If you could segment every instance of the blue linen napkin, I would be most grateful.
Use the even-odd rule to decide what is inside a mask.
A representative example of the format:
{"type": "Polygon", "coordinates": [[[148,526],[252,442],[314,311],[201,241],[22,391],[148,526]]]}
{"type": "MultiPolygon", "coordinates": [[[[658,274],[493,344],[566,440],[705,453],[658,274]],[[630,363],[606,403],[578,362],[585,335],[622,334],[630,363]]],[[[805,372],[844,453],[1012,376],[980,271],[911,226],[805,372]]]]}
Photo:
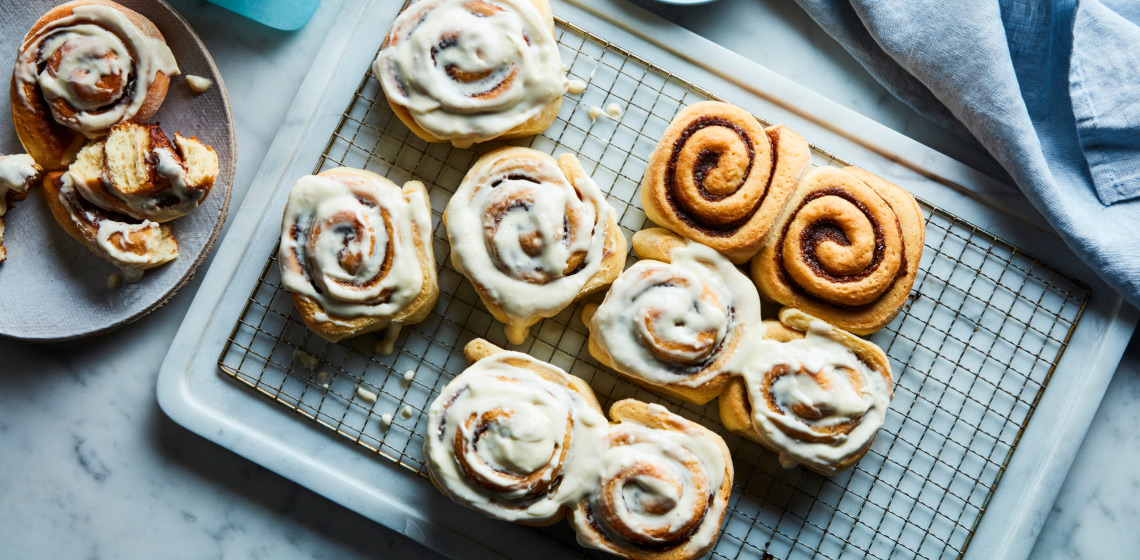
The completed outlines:
{"type": "Polygon", "coordinates": [[[803,9],[897,97],[952,132],[972,135],[1001,163],[1028,198],[1060,234],[1066,243],[1135,307],[1140,304],[1140,0],[1037,0],[963,1],[797,0],[803,9]]]}

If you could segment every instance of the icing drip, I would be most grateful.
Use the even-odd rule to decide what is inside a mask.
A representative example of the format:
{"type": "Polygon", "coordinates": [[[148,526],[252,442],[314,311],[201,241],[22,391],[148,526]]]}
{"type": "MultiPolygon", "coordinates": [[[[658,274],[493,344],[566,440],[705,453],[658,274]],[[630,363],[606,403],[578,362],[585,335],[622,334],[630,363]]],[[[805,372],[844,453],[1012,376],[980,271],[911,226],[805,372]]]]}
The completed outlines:
{"type": "Polygon", "coordinates": [[[694,242],[671,251],[671,263],[649,260],[638,261],[619,277],[591,319],[591,339],[608,354],[619,371],[656,385],[676,384],[696,387],[720,375],[743,371],[746,347],[752,343],[751,326],[760,324],[760,300],[752,283],[726,258],[709,248],[694,242]]]}
{"type": "Polygon", "coordinates": [[[547,157],[521,156],[510,151],[483,165],[478,165],[466,176],[447,206],[447,225],[453,259],[462,272],[499,304],[510,315],[521,317],[551,315],[572,302],[586,283],[600,270],[605,251],[606,225],[614,219],[615,213],[595,183],[583,173],[573,185],[556,163],[547,157]]]}
{"type": "Polygon", "coordinates": [[[401,311],[417,297],[424,281],[416,251],[414,235],[419,234],[424,247],[430,247],[430,218],[423,192],[416,189],[407,194],[390,182],[345,173],[334,176],[304,176],[293,186],[285,211],[279,255],[282,265],[282,283],[289,291],[309,297],[320,305],[322,311],[313,315],[316,320],[334,322],[336,317],[391,316],[401,311]]]}
{"type": "Polygon", "coordinates": [[[38,175],[39,171],[32,157],[26,154],[14,154],[16,155],[0,156],[0,217],[7,212],[7,196],[8,192],[23,193],[29,188],[29,180],[38,175]]]}
{"type": "Polygon", "coordinates": [[[115,124],[131,119],[143,105],[149,87],[159,72],[169,75],[180,73],[173,54],[164,41],[146,36],[121,10],[102,5],[74,6],[70,15],[48,23],[22,43],[14,72],[22,103],[32,104],[26,85],[35,84],[43,94],[56,122],[82,133],[91,138],[99,135],[115,124]]]}
{"type": "Polygon", "coordinates": [[[213,80],[204,77],[193,75],[187,75],[185,79],[191,90],[197,93],[203,93],[209,90],[214,84],[213,80]]]}
{"type": "Polygon", "coordinates": [[[415,122],[436,137],[464,145],[501,135],[537,116],[568,89],[559,53],[547,20],[529,0],[421,0],[412,5],[397,18],[387,36],[386,43],[373,65],[387,98],[407,108],[415,122]]]}
{"type": "Polygon", "coordinates": [[[534,368],[564,379],[568,375],[527,355],[513,352],[502,352],[476,362],[447,385],[428,411],[428,427],[425,439],[425,453],[434,480],[449,496],[493,517],[513,521],[539,522],[553,518],[565,504],[575,502],[591,491],[597,478],[592,467],[601,449],[607,424],[605,418],[588,404],[581,395],[534,372],[534,368]]]}

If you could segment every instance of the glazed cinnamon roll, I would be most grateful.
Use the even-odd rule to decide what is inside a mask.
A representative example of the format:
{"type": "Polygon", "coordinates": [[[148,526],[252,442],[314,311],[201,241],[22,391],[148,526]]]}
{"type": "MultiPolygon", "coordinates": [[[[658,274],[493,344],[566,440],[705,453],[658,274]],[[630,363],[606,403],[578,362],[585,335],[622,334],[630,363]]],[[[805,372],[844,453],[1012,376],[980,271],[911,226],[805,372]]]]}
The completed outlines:
{"type": "Polygon", "coordinates": [[[722,423],[731,431],[761,444],[778,454],[781,464],[788,468],[800,465],[824,475],[832,475],[853,466],[866,453],[883,424],[893,391],[891,368],[883,351],[875,344],[847,333],[796,309],[786,308],[780,312],[780,322],[765,321],[765,341],[758,342],[751,362],[744,375],[733,380],[718,401],[722,423]]]}
{"type": "Polygon", "coordinates": [[[141,220],[167,222],[187,214],[198,207],[214,186],[218,171],[218,159],[212,148],[201,143],[195,138],[186,138],[176,132],[173,143],[157,124],[145,125],[127,122],[113,126],[106,138],[88,143],[77,155],[75,162],[67,168],[76,180],[75,185],[85,199],[101,208],[141,220]]]}
{"type": "Polygon", "coordinates": [[[578,299],[605,288],[622,272],[626,256],[626,242],[616,223],[616,214],[592,179],[585,174],[574,155],[564,154],[557,159],[529,148],[508,147],[493,151],[480,158],[467,173],[448,205],[444,218],[451,246],[451,256],[454,267],[471,281],[480,297],[495,318],[506,324],[506,338],[513,344],[521,344],[529,334],[529,327],[546,317],[554,316],[578,299]]]}
{"type": "Polygon", "coordinates": [[[675,117],[652,153],[641,187],[641,201],[648,217],[656,224],[719,251],[737,264],[745,262],[756,254],[794,187],[810,165],[810,150],[803,138],[783,126],[763,127],[748,111],[726,103],[707,101],[688,106],[675,117]]]}
{"type": "Polygon", "coordinates": [[[568,85],[553,32],[553,19],[547,0],[418,0],[399,15],[386,36],[373,69],[395,114],[418,136],[429,142],[451,142],[460,148],[495,138],[508,138],[535,134],[547,128],[557,115],[568,85]]]}
{"type": "Polygon", "coordinates": [[[882,328],[896,316],[908,297],[916,275],[924,242],[924,220],[915,199],[903,189],[859,168],[849,167],[842,169],[825,167],[814,169],[800,182],[768,238],[762,251],[751,263],[752,274],[763,297],[807,312],[841,328],[857,334],[869,334],[882,328]]]}
{"type": "Polygon", "coordinates": [[[281,266],[282,284],[290,293],[307,327],[331,342],[386,328],[385,338],[377,350],[388,354],[401,326],[426,319],[438,297],[438,282],[431,240],[431,219],[427,191],[419,181],[408,182],[402,189],[387,179],[369,171],[340,167],[302,178],[293,186],[284,213],[278,257],[281,266]]]}
{"type": "Polygon", "coordinates": [[[111,263],[121,270],[126,281],[135,282],[141,278],[144,271],[165,264],[178,256],[178,245],[168,226],[147,220],[139,221],[132,218],[104,210],[90,203],[80,195],[75,185],[79,181],[69,172],[51,172],[44,178],[43,185],[45,198],[55,219],[68,234],[82,243],[97,256],[111,263]]]}
{"type": "Polygon", "coordinates": [[[63,169],[71,161],[86,139],[103,135],[115,124],[131,120],[144,122],[156,113],[166,94],[170,76],[178,74],[179,70],[173,55],[156,26],[142,15],[108,0],[77,0],[54,8],[39,19],[25,37],[19,49],[10,92],[13,120],[22,143],[30,155],[47,170],[63,169]]]}
{"type": "Polygon", "coordinates": [[[595,482],[593,465],[604,444],[607,423],[589,386],[582,380],[525,354],[504,351],[478,338],[467,345],[464,352],[471,366],[445,386],[429,409],[427,433],[424,438],[424,455],[432,482],[453,500],[494,518],[532,525],[547,525],[562,519],[568,506],[593,490],[595,482]]]}
{"type": "Polygon", "coordinates": [[[734,373],[741,373],[753,329],[760,326],[760,300],[752,283],[728,259],[711,249],[659,228],[639,231],[633,238],[634,253],[641,259],[616,279],[601,306],[587,306],[582,315],[590,331],[588,348],[595,358],[638,384],[694,403],[703,404],[718,396],[734,373]]]}
{"type": "Polygon", "coordinates": [[[10,206],[26,197],[29,189],[39,178],[42,169],[28,154],[16,154],[12,155],[0,155],[0,262],[6,261],[6,250],[3,243],[5,230],[4,216],[10,206]]]}
{"type": "Polygon", "coordinates": [[[719,533],[733,481],[733,467],[729,452],[722,438],[704,427],[669,412],[660,406],[626,399],[611,406],[610,415],[614,422],[607,435],[608,447],[596,460],[599,477],[599,489],[580,502],[571,513],[571,522],[580,544],[629,559],[662,559],[677,560],[699,558],[710,549],[719,533]]]}

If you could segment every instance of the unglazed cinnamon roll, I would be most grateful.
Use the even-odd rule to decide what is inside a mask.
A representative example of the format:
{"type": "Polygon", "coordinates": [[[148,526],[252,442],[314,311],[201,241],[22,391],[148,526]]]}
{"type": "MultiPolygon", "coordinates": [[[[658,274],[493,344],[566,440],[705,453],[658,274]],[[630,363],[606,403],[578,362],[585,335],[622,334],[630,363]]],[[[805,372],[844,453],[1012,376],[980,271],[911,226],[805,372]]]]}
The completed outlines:
{"type": "Polygon", "coordinates": [[[669,412],[660,406],[626,399],[611,406],[610,416],[616,422],[607,433],[608,448],[595,460],[599,475],[599,489],[581,501],[571,513],[571,522],[581,545],[602,550],[623,558],[643,560],[678,560],[700,558],[710,549],[719,533],[734,475],[729,451],[722,438],[704,427],[669,412]]]}
{"type": "Polygon", "coordinates": [[[431,219],[427,191],[421,182],[409,181],[402,189],[384,177],[368,171],[341,167],[300,178],[291,190],[284,213],[278,257],[281,266],[282,284],[290,293],[306,325],[318,335],[333,342],[386,328],[385,340],[379,350],[389,354],[401,325],[416,323],[427,317],[439,296],[437,273],[431,241],[431,219]]]}
{"type": "Polygon", "coordinates": [[[616,279],[601,306],[586,306],[582,316],[590,331],[588,349],[595,358],[638,384],[694,403],[703,404],[719,395],[733,374],[742,371],[753,327],[760,327],[760,300],[751,281],[721,254],[695,242],[688,242],[666,230],[655,228],[638,232],[633,238],[634,253],[641,259],[616,279]]]}
{"type": "Polygon", "coordinates": [[[578,299],[607,287],[623,269],[626,256],[626,242],[616,223],[616,214],[592,179],[586,175],[574,155],[564,154],[557,159],[529,148],[508,147],[492,151],[478,160],[464,178],[447,207],[444,218],[451,246],[451,258],[456,269],[471,280],[481,299],[496,319],[506,324],[506,338],[513,344],[521,344],[527,338],[530,326],[556,314],[578,299]]]}
{"type": "Polygon", "coordinates": [[[569,506],[594,490],[596,479],[594,464],[603,447],[607,423],[589,386],[582,380],[525,354],[504,351],[478,338],[467,345],[464,352],[471,366],[449,383],[429,408],[427,433],[424,438],[424,454],[431,480],[441,491],[455,501],[494,518],[532,525],[548,525],[561,519],[569,506]]]}
{"type": "Polygon", "coordinates": [[[145,125],[127,122],[113,126],[105,139],[90,142],[77,154],[75,162],[68,168],[82,197],[101,208],[143,220],[167,222],[187,214],[196,208],[212,189],[218,173],[218,159],[212,148],[201,143],[195,138],[186,138],[176,132],[173,143],[157,124],[145,125]]]}
{"type": "Polygon", "coordinates": [[[156,26],[142,15],[108,0],[77,0],[54,8],[39,19],[25,37],[19,49],[10,92],[13,121],[25,150],[48,171],[62,169],[70,162],[85,140],[103,135],[115,124],[131,120],[144,122],[156,113],[166,94],[170,76],[180,73],[174,57],[156,26]]]}
{"type": "Polygon", "coordinates": [[[799,183],[760,253],[751,264],[752,275],[765,298],[799,309],[855,334],[867,334],[877,331],[891,321],[903,306],[913,285],[924,243],[924,220],[915,199],[903,189],[859,168],[822,167],[813,170],[799,183]]]}
{"type": "Polygon", "coordinates": [[[42,169],[28,154],[16,154],[12,155],[0,155],[0,262],[6,261],[6,250],[3,243],[5,230],[4,216],[10,206],[26,197],[29,189],[39,178],[42,169]]]}
{"type": "Polygon", "coordinates": [[[789,468],[800,464],[823,475],[832,475],[853,465],[866,453],[883,424],[893,391],[892,374],[886,356],[879,347],[795,309],[786,308],[780,312],[780,322],[765,321],[765,340],[758,343],[751,362],[744,375],[733,380],[718,401],[722,423],[731,431],[761,444],[778,454],[781,464],[789,468]]]}
{"type": "Polygon", "coordinates": [[[736,264],[745,262],[756,254],[794,187],[811,164],[809,147],[802,137],[783,126],[764,127],[744,109],[723,102],[707,101],[689,105],[675,117],[652,153],[641,185],[641,200],[647,215],[654,223],[721,252],[736,264]]]}
{"type": "Polygon", "coordinates": [[[68,234],[82,243],[97,256],[113,264],[121,270],[126,281],[133,282],[140,280],[144,271],[165,264],[178,256],[178,245],[168,225],[145,220],[140,222],[132,218],[103,210],[84,199],[75,187],[76,179],[70,172],[51,172],[44,178],[43,185],[45,198],[55,219],[68,234]]]}
{"type": "Polygon", "coordinates": [[[396,18],[372,67],[394,112],[416,135],[429,142],[451,142],[460,148],[495,138],[508,138],[535,134],[547,128],[558,113],[568,85],[553,32],[553,19],[547,0],[417,0],[396,18]]]}

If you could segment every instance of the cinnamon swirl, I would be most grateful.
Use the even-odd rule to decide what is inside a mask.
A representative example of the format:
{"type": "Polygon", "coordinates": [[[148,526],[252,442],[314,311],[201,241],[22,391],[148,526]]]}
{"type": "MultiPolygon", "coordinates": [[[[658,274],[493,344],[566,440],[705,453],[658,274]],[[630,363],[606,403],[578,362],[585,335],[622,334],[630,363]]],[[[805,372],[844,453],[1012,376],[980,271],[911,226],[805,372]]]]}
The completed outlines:
{"type": "Polygon", "coordinates": [[[43,185],[45,199],[55,219],[68,234],[82,243],[97,256],[113,264],[122,271],[124,279],[131,283],[141,279],[143,272],[169,262],[178,256],[178,245],[167,224],[161,224],[147,220],[139,221],[132,218],[104,210],[90,203],[80,195],[75,185],[78,181],[71,172],[51,172],[44,178],[43,185]]]}
{"type": "Polygon", "coordinates": [[[570,505],[592,491],[596,480],[593,465],[602,448],[607,423],[589,386],[582,380],[525,354],[504,351],[478,338],[464,348],[471,366],[449,383],[429,408],[427,433],[424,438],[424,454],[431,480],[442,492],[454,500],[493,518],[533,525],[546,525],[559,521],[570,505]]]}
{"type": "Polygon", "coordinates": [[[832,475],[852,466],[866,453],[883,424],[893,391],[891,368],[883,351],[871,342],[859,338],[795,309],[786,308],[780,312],[780,322],[765,321],[765,336],[744,375],[733,380],[718,401],[722,421],[727,429],[761,444],[779,454],[781,464],[789,468],[800,464],[823,475],[832,475]]]}
{"type": "Polygon", "coordinates": [[[760,253],[751,263],[752,274],[763,297],[807,312],[841,328],[857,334],[869,334],[882,328],[897,315],[910,293],[918,267],[924,242],[924,222],[915,199],[903,189],[861,169],[822,167],[813,170],[799,183],[760,253]]]}
{"type": "Polygon", "coordinates": [[[13,120],[19,137],[26,150],[46,170],[59,170],[69,164],[86,139],[104,135],[113,125],[130,120],[145,121],[155,114],[166,95],[170,76],[180,73],[174,57],[156,26],[142,15],[108,0],[77,0],[54,8],[39,19],[25,37],[19,49],[10,92],[13,120]]]}
{"type": "Polygon", "coordinates": [[[299,179],[292,189],[284,213],[278,258],[281,265],[282,284],[292,294],[294,302],[306,325],[323,338],[334,341],[386,328],[387,353],[401,325],[416,323],[427,317],[438,298],[438,286],[431,240],[431,219],[427,191],[419,181],[408,182],[402,189],[387,179],[369,171],[339,167],[299,179]]]}
{"type": "Polygon", "coordinates": [[[395,114],[418,136],[429,142],[451,142],[460,148],[495,138],[508,138],[535,134],[547,128],[557,115],[568,87],[553,30],[553,19],[547,0],[418,0],[398,16],[386,36],[373,69],[395,114]]]}
{"type": "Polygon", "coordinates": [[[721,252],[736,264],[743,263],[756,254],[794,187],[810,165],[810,149],[802,137],[783,126],[764,127],[747,111],[727,103],[707,101],[689,105],[675,117],[651,155],[641,186],[641,200],[647,215],[654,223],[721,252]]]}
{"type": "Polygon", "coordinates": [[[464,178],[449,203],[443,218],[451,245],[451,258],[455,268],[472,282],[481,299],[496,319],[506,324],[506,338],[513,344],[520,344],[527,338],[530,326],[544,318],[554,316],[576,300],[605,288],[622,272],[626,256],[626,240],[617,226],[616,213],[592,179],[586,175],[574,155],[564,154],[557,159],[529,148],[509,147],[492,151],[478,160],[464,178]]]}
{"type": "Polygon", "coordinates": [[[26,197],[29,189],[39,178],[42,169],[28,154],[16,154],[12,155],[0,155],[0,262],[6,261],[6,250],[3,243],[5,230],[4,216],[10,206],[26,197]]]}
{"type": "Polygon", "coordinates": [[[669,412],[661,406],[626,399],[611,406],[610,416],[617,423],[610,426],[607,439],[608,447],[595,461],[600,477],[598,490],[579,502],[570,515],[580,544],[629,559],[677,560],[699,558],[710,549],[719,533],[730,493],[734,473],[729,451],[722,438],[704,427],[669,412]]]}
{"type": "Polygon", "coordinates": [[[741,373],[754,326],[760,326],[760,300],[751,281],[725,257],[705,246],[685,240],[666,230],[654,228],[634,234],[633,247],[640,260],[619,276],[600,306],[588,306],[583,313],[583,319],[590,329],[589,351],[596,359],[641,385],[694,403],[703,404],[718,396],[734,373],[741,373]]]}

